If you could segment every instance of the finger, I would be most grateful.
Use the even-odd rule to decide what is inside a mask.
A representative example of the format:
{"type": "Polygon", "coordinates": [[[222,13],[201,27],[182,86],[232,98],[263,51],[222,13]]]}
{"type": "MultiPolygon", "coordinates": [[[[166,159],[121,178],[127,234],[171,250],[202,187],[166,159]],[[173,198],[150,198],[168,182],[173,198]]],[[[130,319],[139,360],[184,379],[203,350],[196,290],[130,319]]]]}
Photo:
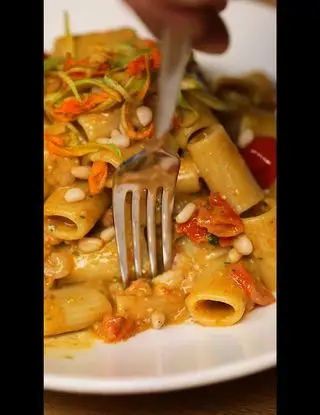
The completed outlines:
{"type": "Polygon", "coordinates": [[[159,3],[163,5],[163,0],[153,0],[151,3],[150,0],[126,0],[129,5],[134,8],[135,11],[139,18],[146,24],[156,37],[160,37],[164,27],[169,27],[174,31],[178,33],[183,32],[191,38],[200,38],[203,34],[204,27],[203,26],[203,19],[199,18],[200,11],[191,10],[187,8],[182,9],[180,8],[159,7],[159,3]]]}
{"type": "Polygon", "coordinates": [[[227,4],[227,0],[163,0],[163,3],[166,3],[172,5],[170,6],[193,7],[198,7],[209,6],[213,7],[219,12],[223,11],[225,8],[227,4]]]}
{"type": "Polygon", "coordinates": [[[210,53],[221,53],[225,51],[228,45],[229,40],[227,30],[222,21],[217,14],[216,9],[211,6],[197,9],[185,7],[162,7],[165,0],[153,0],[151,3],[150,0],[127,0],[128,4],[133,7],[136,13],[140,18],[149,28],[157,38],[161,37],[163,27],[169,27],[178,33],[183,33],[190,37],[193,41],[193,46],[199,50],[210,53]]]}
{"type": "Polygon", "coordinates": [[[201,37],[195,39],[194,43],[194,47],[199,50],[204,52],[211,53],[215,53],[219,54],[225,52],[229,45],[229,34],[227,29],[223,21],[219,15],[212,9],[207,11],[204,16],[206,20],[206,30],[201,37]]]}
{"type": "Polygon", "coordinates": [[[146,9],[151,10],[155,13],[160,12],[158,11],[167,7],[189,7],[191,8],[209,6],[213,7],[219,12],[225,9],[227,4],[227,0],[124,0],[127,4],[131,6],[135,10],[139,10],[146,9]]]}

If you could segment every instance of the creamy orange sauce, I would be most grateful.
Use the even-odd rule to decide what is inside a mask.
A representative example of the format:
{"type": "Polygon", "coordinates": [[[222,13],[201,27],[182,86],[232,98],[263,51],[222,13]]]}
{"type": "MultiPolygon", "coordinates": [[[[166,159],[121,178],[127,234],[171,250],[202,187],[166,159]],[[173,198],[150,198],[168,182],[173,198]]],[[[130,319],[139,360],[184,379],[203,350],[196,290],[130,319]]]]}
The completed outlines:
{"type": "Polygon", "coordinates": [[[176,243],[176,251],[190,251],[178,254],[172,270],[157,277],[152,281],[144,279],[139,279],[133,282],[127,289],[123,289],[121,282],[108,283],[108,296],[115,309],[114,315],[95,325],[95,333],[106,342],[115,342],[123,340],[148,329],[152,328],[152,315],[155,311],[165,314],[165,325],[174,325],[183,323],[190,318],[190,314],[185,304],[185,300],[193,285],[195,278],[201,274],[201,270],[210,264],[210,260],[215,258],[214,249],[210,246],[199,249],[192,244],[181,240],[176,243]],[[120,337],[116,335],[118,333],[120,337]]]}
{"type": "Polygon", "coordinates": [[[44,350],[46,354],[51,352],[55,352],[62,349],[68,349],[68,355],[62,353],[62,357],[68,358],[70,356],[70,352],[91,348],[96,340],[96,337],[90,328],[89,330],[85,330],[73,333],[61,334],[63,335],[48,337],[44,338],[44,350]]]}

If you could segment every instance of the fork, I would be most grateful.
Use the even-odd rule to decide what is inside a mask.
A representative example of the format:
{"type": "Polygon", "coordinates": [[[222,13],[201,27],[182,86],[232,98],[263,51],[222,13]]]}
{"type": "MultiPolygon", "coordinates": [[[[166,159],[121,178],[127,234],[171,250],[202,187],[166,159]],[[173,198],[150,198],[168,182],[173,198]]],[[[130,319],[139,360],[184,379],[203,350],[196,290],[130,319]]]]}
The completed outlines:
{"type": "Polygon", "coordinates": [[[124,286],[128,285],[129,280],[134,279],[134,275],[130,275],[130,268],[128,262],[128,230],[125,225],[132,226],[133,261],[136,279],[142,276],[142,260],[141,237],[143,230],[143,212],[146,212],[146,225],[147,245],[151,276],[156,276],[158,272],[156,222],[156,204],[159,197],[161,201],[162,263],[165,271],[170,268],[172,261],[172,216],[176,182],[180,165],[179,157],[165,148],[165,134],[170,130],[178,96],[179,89],[191,51],[189,40],[166,29],[160,42],[161,62],[160,72],[158,80],[158,100],[155,121],[155,134],[148,143],[145,149],[122,163],[114,173],[113,182],[113,211],[117,245],[121,275],[124,286]],[[132,194],[131,215],[131,223],[126,218],[126,201],[129,194],[132,194]]]}

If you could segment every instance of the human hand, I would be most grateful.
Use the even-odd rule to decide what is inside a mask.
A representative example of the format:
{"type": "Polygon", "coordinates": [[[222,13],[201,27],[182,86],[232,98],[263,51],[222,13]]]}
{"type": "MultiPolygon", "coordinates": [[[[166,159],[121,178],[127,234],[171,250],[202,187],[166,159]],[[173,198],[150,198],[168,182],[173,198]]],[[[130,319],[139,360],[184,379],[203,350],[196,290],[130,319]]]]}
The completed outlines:
{"type": "Polygon", "coordinates": [[[193,47],[199,50],[210,53],[222,53],[228,48],[229,38],[227,30],[219,14],[227,6],[227,0],[124,0],[135,12],[139,17],[148,27],[155,36],[159,38],[164,27],[169,27],[178,33],[182,32],[189,35],[193,43],[193,47]]]}

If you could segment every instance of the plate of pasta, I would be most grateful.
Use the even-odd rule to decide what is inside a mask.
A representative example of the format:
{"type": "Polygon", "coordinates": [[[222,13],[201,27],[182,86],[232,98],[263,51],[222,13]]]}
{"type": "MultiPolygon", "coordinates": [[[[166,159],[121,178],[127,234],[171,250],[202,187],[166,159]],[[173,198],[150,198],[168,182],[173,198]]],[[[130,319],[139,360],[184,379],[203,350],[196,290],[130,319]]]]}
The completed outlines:
{"type": "MultiPolygon", "coordinates": [[[[130,268],[133,276],[126,288],[121,282],[112,210],[112,176],[121,163],[145,148],[153,132],[153,116],[157,102],[156,82],[161,60],[158,44],[143,25],[120,0],[93,0],[89,3],[72,0],[45,0],[44,70],[44,384],[46,389],[87,393],[121,394],[165,391],[225,381],[266,369],[276,365],[276,159],[275,10],[250,1],[232,1],[223,14],[231,35],[231,47],[223,57],[192,52],[180,90],[171,130],[166,137],[165,147],[179,156],[180,163],[174,207],[173,268],[151,279],[147,253],[145,223],[141,223],[142,277],[134,278],[133,263],[130,268]]],[[[128,228],[128,260],[133,262],[131,232],[128,228]]],[[[161,226],[160,204],[156,208],[157,226],[161,226]]],[[[128,216],[131,208],[127,200],[128,216]]]]}

